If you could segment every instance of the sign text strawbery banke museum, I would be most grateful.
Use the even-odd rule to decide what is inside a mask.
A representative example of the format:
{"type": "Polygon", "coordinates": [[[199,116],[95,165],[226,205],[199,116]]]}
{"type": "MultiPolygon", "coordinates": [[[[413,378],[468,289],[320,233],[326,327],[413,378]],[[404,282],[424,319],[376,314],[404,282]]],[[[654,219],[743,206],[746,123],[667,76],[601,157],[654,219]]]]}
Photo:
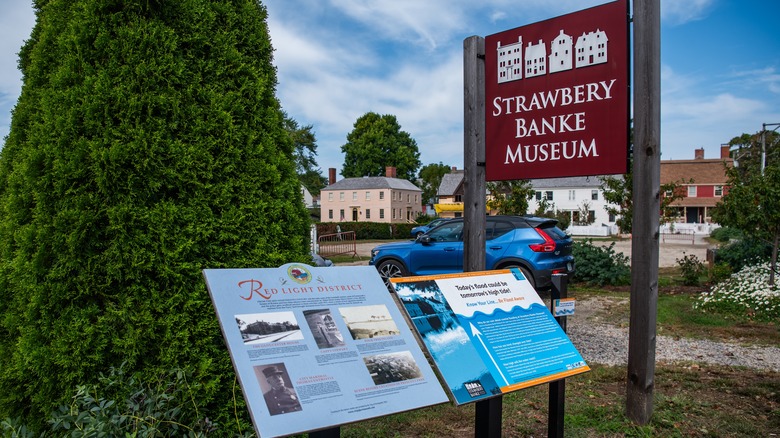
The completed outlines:
{"type": "Polygon", "coordinates": [[[485,38],[486,114],[486,179],[490,181],[626,173],[627,167],[629,109],[628,96],[628,12],[626,0],[619,1],[489,36],[485,38]]]}

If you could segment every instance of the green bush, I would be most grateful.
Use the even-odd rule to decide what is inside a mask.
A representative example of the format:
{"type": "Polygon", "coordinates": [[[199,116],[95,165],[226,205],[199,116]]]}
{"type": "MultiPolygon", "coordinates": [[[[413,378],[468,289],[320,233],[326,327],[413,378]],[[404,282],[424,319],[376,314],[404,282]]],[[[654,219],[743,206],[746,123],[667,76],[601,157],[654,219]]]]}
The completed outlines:
{"type": "MultiPolygon", "coordinates": [[[[202,386],[183,370],[173,370],[160,377],[155,383],[147,384],[125,374],[121,367],[111,369],[109,375],[99,377],[97,384],[77,385],[71,404],[59,406],[52,414],[48,422],[49,433],[44,432],[41,436],[98,437],[183,437],[226,436],[225,431],[210,419],[205,411],[200,411],[195,403],[193,396],[202,386]]],[[[5,437],[34,438],[34,434],[17,419],[0,421],[0,431],[5,437]]],[[[237,432],[234,436],[249,437],[254,435],[251,424],[243,424],[235,428],[246,432],[237,432]]]]}
{"type": "Polygon", "coordinates": [[[52,407],[72,400],[76,385],[88,385],[109,368],[125,363],[128,371],[148,380],[176,366],[189,372],[202,384],[192,395],[199,408],[212,412],[214,421],[226,424],[235,416],[231,394],[235,376],[202,275],[203,268],[275,267],[289,262],[308,262],[309,219],[303,204],[293,158],[294,145],[283,127],[283,114],[275,94],[276,76],[264,7],[255,0],[225,1],[72,0],[35,2],[37,23],[19,54],[24,83],[0,157],[0,417],[19,418],[35,431],[43,428],[52,407]]]}
{"type": "Polygon", "coordinates": [[[728,242],[735,239],[743,239],[743,232],[737,229],[728,227],[721,227],[716,229],[711,232],[710,237],[720,242],[728,242]]]}
{"type": "Polygon", "coordinates": [[[709,271],[709,278],[710,282],[714,283],[721,282],[729,278],[733,271],[729,265],[724,263],[715,263],[709,271]]]}
{"type": "Polygon", "coordinates": [[[706,270],[703,263],[693,254],[685,254],[683,251],[684,257],[676,259],[676,262],[680,268],[683,284],[691,286],[700,285],[700,277],[704,274],[706,270]]]}
{"type": "Polygon", "coordinates": [[[584,282],[593,285],[624,285],[630,283],[630,266],[628,257],[614,250],[615,243],[613,242],[608,246],[600,246],[594,245],[592,239],[587,239],[580,241],[575,241],[573,245],[573,254],[575,258],[576,269],[573,281],[584,282]]]}
{"type": "Polygon", "coordinates": [[[726,264],[731,267],[733,272],[737,272],[741,270],[746,266],[753,265],[760,261],[768,260],[771,255],[772,247],[767,243],[759,240],[751,239],[744,239],[729,243],[728,245],[722,246],[716,250],[714,261],[717,264],[726,264]]]}

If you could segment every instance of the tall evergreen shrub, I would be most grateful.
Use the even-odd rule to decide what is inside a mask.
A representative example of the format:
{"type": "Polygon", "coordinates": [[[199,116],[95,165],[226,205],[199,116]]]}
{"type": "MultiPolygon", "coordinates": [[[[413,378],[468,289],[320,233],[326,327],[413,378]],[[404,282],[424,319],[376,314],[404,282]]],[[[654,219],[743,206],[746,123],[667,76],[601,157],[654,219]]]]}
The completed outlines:
{"type": "Polygon", "coordinates": [[[264,6],[253,0],[35,0],[37,24],[19,55],[24,84],[0,158],[0,417],[21,415],[29,424],[42,423],[57,405],[67,403],[77,385],[97,382],[98,374],[125,363],[125,369],[148,378],[179,366],[194,374],[204,386],[195,396],[198,407],[225,424],[232,415],[234,374],[201,273],[202,268],[269,267],[307,259],[308,221],[291,158],[293,147],[282,128],[282,113],[275,95],[276,77],[264,6]]]}

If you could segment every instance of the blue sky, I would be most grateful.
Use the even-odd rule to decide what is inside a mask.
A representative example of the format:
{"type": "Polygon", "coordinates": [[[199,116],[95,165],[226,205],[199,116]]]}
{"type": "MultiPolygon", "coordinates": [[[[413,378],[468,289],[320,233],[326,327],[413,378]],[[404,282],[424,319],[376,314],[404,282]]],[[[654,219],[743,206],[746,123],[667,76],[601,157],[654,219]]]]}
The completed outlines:
{"type": "MultiPolygon", "coordinates": [[[[278,75],[277,94],[285,111],[302,125],[313,125],[318,142],[318,162],[325,175],[331,166],[340,170],[345,157],[340,149],[357,119],[368,111],[396,115],[403,129],[417,141],[423,165],[438,162],[463,168],[463,116],[462,41],[472,35],[484,36],[604,3],[590,0],[483,0],[479,2],[460,0],[265,0],[278,75]]],[[[743,133],[759,132],[763,123],[780,123],[780,33],[775,29],[780,12],[780,2],[759,0],[661,0],[662,18],[662,105],[661,148],[663,160],[693,158],[695,149],[703,147],[707,158],[718,158],[720,145],[743,133]]],[[[29,35],[35,20],[30,0],[3,0],[0,9],[0,138],[9,133],[10,113],[21,91],[21,75],[16,68],[18,50],[29,35]]]]}

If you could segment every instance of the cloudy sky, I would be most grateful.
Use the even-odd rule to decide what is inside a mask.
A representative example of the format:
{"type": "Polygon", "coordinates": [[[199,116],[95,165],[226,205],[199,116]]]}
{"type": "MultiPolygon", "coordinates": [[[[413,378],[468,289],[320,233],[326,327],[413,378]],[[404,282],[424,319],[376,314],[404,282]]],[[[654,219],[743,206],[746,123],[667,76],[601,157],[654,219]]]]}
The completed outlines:
{"type": "MultiPolygon", "coordinates": [[[[268,0],[269,24],[278,72],[278,96],[285,110],[302,125],[312,125],[318,141],[318,163],[326,175],[329,167],[341,168],[344,158],[341,148],[356,119],[368,111],[396,115],[403,129],[417,141],[423,164],[440,163],[463,168],[463,40],[472,35],[485,36],[603,3],[598,0],[483,0],[478,2],[462,0],[268,0]]],[[[706,158],[718,158],[720,145],[741,134],[760,132],[763,123],[780,123],[780,33],[775,29],[780,13],[780,2],[759,0],[662,0],[662,159],[693,158],[694,150],[703,146],[706,158]]],[[[0,138],[8,135],[10,114],[21,90],[21,76],[16,68],[18,48],[29,35],[35,19],[30,0],[3,0],[0,11],[0,138]]]]}

